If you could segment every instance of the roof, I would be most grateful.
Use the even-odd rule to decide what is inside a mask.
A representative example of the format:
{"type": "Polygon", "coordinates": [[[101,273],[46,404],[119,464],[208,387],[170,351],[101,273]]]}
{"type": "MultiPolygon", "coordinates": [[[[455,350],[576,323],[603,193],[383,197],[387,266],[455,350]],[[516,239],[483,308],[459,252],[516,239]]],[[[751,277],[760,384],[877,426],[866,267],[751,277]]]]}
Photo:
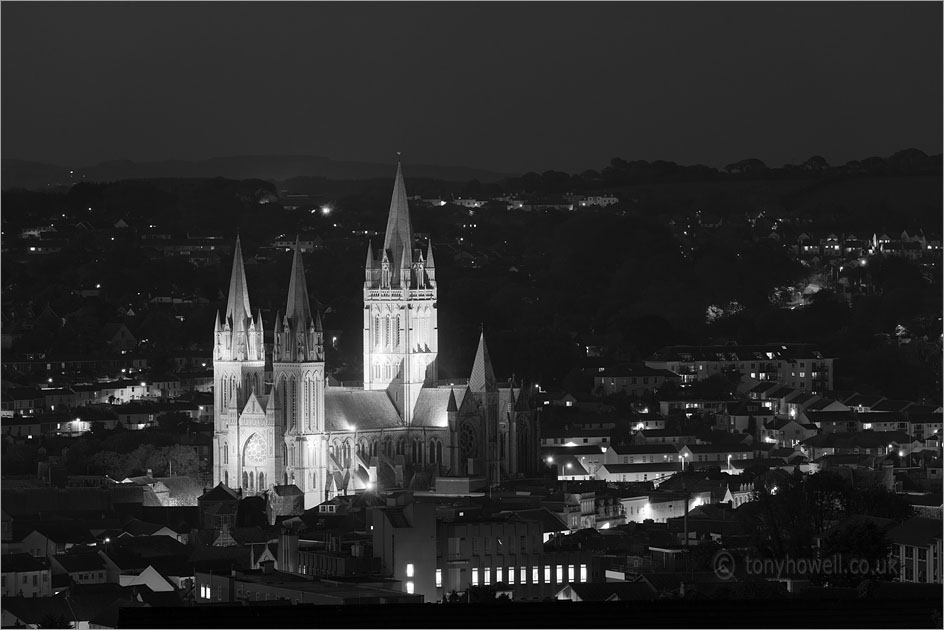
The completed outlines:
{"type": "Polygon", "coordinates": [[[60,565],[69,573],[80,572],[84,572],[104,569],[106,565],[103,559],[95,552],[83,552],[79,553],[69,553],[52,557],[60,565]]]}
{"type": "Polygon", "coordinates": [[[221,482],[197,499],[201,502],[214,501],[237,501],[238,497],[237,493],[221,482]]]}
{"type": "Polygon", "coordinates": [[[805,413],[807,419],[814,423],[819,422],[835,422],[840,421],[844,422],[853,421],[858,421],[858,417],[855,412],[850,410],[842,411],[813,411],[807,410],[805,413]]]}
{"type": "Polygon", "coordinates": [[[620,455],[665,454],[677,454],[678,450],[675,444],[668,443],[666,444],[654,444],[638,445],[632,444],[615,446],[611,445],[610,448],[615,454],[620,455]]]}
{"type": "Polygon", "coordinates": [[[935,519],[923,517],[914,517],[889,531],[888,536],[893,543],[917,547],[928,547],[932,541],[942,539],[942,528],[940,519],[935,519]]]}
{"type": "Polygon", "coordinates": [[[478,347],[469,380],[469,389],[472,391],[496,391],[496,379],[485,341],[483,331],[480,336],[478,347]]]}
{"type": "Polygon", "coordinates": [[[28,553],[16,553],[14,554],[3,554],[0,558],[0,565],[3,573],[24,572],[33,572],[45,570],[49,568],[49,564],[48,560],[35,557],[28,553]]]}
{"type": "Polygon", "coordinates": [[[571,583],[567,585],[582,601],[589,602],[648,600],[656,598],[656,589],[649,583],[643,580],[635,582],[587,583],[571,583]]]}
{"type": "Polygon", "coordinates": [[[537,522],[541,524],[543,533],[568,531],[569,527],[554,513],[544,507],[519,510],[506,510],[498,513],[501,515],[513,515],[521,520],[526,521],[537,522]]]}
{"type": "Polygon", "coordinates": [[[672,437],[695,437],[695,432],[684,432],[667,429],[643,429],[637,432],[637,435],[641,435],[647,438],[672,437]]]}
{"type": "Polygon", "coordinates": [[[884,397],[876,395],[870,395],[856,394],[844,401],[843,401],[847,406],[854,407],[860,406],[871,407],[884,399],[884,397]]]}
{"type": "Polygon", "coordinates": [[[338,388],[330,387],[325,389],[325,430],[338,432],[387,428],[402,426],[401,418],[385,390],[366,390],[358,388],[338,388]]]}
{"type": "Polygon", "coordinates": [[[653,368],[648,366],[643,363],[632,363],[630,364],[623,364],[608,368],[601,372],[594,375],[598,378],[603,377],[623,378],[628,377],[654,377],[677,378],[680,376],[672,371],[660,368],[653,368]]]}
{"type": "Polygon", "coordinates": [[[753,452],[754,448],[740,444],[689,444],[680,447],[689,449],[693,453],[719,453],[723,452],[730,453],[753,452]]]}
{"type": "Polygon", "coordinates": [[[441,387],[425,387],[421,389],[414,407],[412,424],[416,426],[437,427],[448,427],[448,414],[450,410],[451,400],[456,404],[454,411],[457,411],[465,395],[466,389],[460,387],[457,391],[448,386],[441,387]]]}
{"type": "Polygon", "coordinates": [[[768,391],[772,391],[780,386],[779,382],[775,381],[762,381],[749,390],[750,393],[756,393],[761,394],[768,391]]]}
{"type": "Polygon", "coordinates": [[[636,464],[604,464],[600,467],[612,474],[643,473],[652,472],[678,472],[680,465],[677,461],[660,462],[636,464]]]}
{"type": "Polygon", "coordinates": [[[879,412],[895,412],[904,410],[912,404],[910,401],[902,400],[890,400],[886,399],[873,406],[870,411],[879,412]]]}

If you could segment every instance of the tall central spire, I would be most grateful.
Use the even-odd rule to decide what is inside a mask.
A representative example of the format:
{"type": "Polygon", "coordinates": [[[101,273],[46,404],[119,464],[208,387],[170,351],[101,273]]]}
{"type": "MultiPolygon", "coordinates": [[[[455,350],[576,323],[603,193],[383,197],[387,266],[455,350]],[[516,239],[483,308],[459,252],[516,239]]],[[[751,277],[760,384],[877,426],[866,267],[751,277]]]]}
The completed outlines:
{"type": "MultiPolygon", "coordinates": [[[[395,184],[392,196],[383,247],[387,253],[392,267],[402,264],[401,261],[412,264],[413,235],[405,186],[401,166],[398,162],[395,184]]],[[[393,274],[393,282],[399,284],[400,270],[396,267],[393,274]]]]}
{"type": "Polygon", "coordinates": [[[233,328],[247,319],[251,319],[251,311],[247,285],[241,250],[240,238],[237,236],[235,248],[234,260],[231,277],[226,315],[226,319],[233,328]]]}
{"type": "Polygon", "coordinates": [[[297,236],[295,247],[287,301],[286,316],[300,330],[307,328],[311,319],[311,313],[306,281],[299,240],[297,236]]]}

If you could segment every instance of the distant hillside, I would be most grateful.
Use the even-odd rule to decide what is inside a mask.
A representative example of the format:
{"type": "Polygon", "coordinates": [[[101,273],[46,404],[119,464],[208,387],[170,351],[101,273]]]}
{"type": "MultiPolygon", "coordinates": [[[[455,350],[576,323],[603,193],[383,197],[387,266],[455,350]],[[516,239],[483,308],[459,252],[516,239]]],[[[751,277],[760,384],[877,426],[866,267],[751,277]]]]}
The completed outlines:
{"type": "Polygon", "coordinates": [[[60,166],[43,163],[3,158],[0,173],[0,184],[3,190],[8,190],[13,188],[42,189],[62,185],[68,185],[75,182],[70,177],[68,169],[60,166]]]}
{"type": "MultiPolygon", "coordinates": [[[[4,158],[2,162],[2,186],[5,191],[14,188],[36,189],[81,182],[104,182],[128,179],[225,177],[231,179],[262,179],[280,181],[298,177],[320,177],[339,180],[348,180],[393,177],[394,164],[347,161],[339,161],[317,156],[234,156],[195,161],[164,161],[156,162],[110,161],[77,169],[72,174],[65,168],[54,165],[4,158]]],[[[509,175],[474,168],[409,164],[410,176],[451,181],[464,182],[475,179],[485,182],[499,181],[509,175]]]]}

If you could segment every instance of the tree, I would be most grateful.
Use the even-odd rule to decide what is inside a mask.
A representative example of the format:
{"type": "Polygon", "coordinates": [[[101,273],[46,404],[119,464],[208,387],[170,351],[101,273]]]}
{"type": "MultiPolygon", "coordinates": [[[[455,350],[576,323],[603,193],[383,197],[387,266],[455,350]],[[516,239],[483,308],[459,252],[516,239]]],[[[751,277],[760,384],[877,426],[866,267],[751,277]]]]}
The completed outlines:
{"type": "Polygon", "coordinates": [[[803,164],[803,168],[808,171],[817,172],[821,172],[825,170],[829,167],[828,162],[821,156],[815,155],[807,159],[803,164]]]}

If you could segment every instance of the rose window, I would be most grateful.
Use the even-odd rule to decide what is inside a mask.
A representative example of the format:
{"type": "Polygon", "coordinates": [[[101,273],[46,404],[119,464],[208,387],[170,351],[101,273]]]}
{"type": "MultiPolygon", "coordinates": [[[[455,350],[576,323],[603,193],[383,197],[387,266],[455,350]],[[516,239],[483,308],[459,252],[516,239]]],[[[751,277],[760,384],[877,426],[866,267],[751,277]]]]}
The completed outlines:
{"type": "Polygon", "coordinates": [[[266,463],[266,443],[264,439],[255,433],[248,441],[245,448],[245,460],[246,464],[260,465],[266,463]]]}

